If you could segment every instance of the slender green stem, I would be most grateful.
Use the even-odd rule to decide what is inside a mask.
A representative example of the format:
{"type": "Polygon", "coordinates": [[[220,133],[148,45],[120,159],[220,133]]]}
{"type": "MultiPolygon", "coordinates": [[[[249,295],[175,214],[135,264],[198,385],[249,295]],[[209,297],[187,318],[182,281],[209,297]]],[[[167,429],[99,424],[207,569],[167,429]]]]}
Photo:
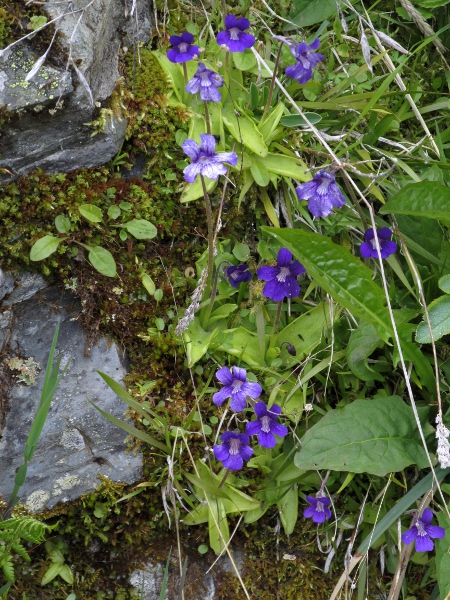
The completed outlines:
{"type": "Polygon", "coordinates": [[[207,134],[211,134],[211,125],[210,118],[207,101],[204,101],[204,106],[205,118],[207,134]]]}
{"type": "Polygon", "coordinates": [[[222,12],[222,16],[224,20],[227,15],[227,11],[226,0],[221,0],[222,12]]]}
{"type": "Polygon", "coordinates": [[[276,59],[273,71],[272,79],[270,85],[268,97],[266,103],[262,117],[260,123],[264,122],[268,114],[271,105],[277,72],[282,50],[283,42],[281,42],[276,59]]]}
{"type": "Polygon", "coordinates": [[[188,82],[188,79],[187,66],[185,62],[183,64],[182,62],[184,77],[185,84],[189,83],[188,82]]]}
{"type": "Polygon", "coordinates": [[[282,300],[278,302],[277,310],[274,321],[273,326],[269,347],[272,348],[275,346],[276,335],[277,333],[280,319],[283,302],[283,300],[282,300]]]}
{"type": "Polygon", "coordinates": [[[231,471],[230,469],[227,469],[225,474],[218,487],[220,489],[222,488],[227,478],[231,471]]]}
{"type": "MultiPolygon", "coordinates": [[[[208,253],[207,276],[205,289],[206,291],[206,295],[209,295],[211,286],[214,257],[214,233],[211,203],[207,192],[204,178],[202,174],[200,174],[205,202],[205,207],[207,220],[208,238],[208,253]]],[[[204,318],[202,325],[206,327],[206,322],[204,318]]]]}

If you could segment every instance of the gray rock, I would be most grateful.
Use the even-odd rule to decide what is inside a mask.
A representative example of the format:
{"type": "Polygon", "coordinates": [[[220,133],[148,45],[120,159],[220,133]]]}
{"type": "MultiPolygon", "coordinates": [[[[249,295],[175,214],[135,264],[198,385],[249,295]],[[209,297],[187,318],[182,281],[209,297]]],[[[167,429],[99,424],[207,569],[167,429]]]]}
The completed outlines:
{"type": "Polygon", "coordinates": [[[148,1],[98,0],[88,3],[83,0],[71,0],[69,11],[67,3],[56,0],[48,0],[43,6],[50,19],[59,18],[56,25],[61,34],[60,42],[70,60],[68,68],[72,78],[65,76],[66,69],[56,69],[47,62],[30,82],[25,82],[25,74],[29,72],[37,57],[31,51],[26,40],[8,51],[0,59],[0,105],[7,104],[9,109],[18,110],[18,116],[9,121],[3,129],[0,159],[0,167],[7,169],[16,177],[37,168],[53,173],[91,167],[105,163],[116,154],[125,137],[126,123],[124,116],[105,109],[97,135],[92,136],[93,128],[86,125],[99,117],[95,112],[102,102],[106,103],[114,90],[119,78],[118,62],[121,36],[125,35],[125,43],[129,45],[148,41],[153,24],[148,1]]]}
{"type": "Polygon", "coordinates": [[[4,272],[0,267],[0,301],[8,294],[13,290],[14,286],[14,278],[9,274],[4,273],[4,272]]]}
{"type": "Polygon", "coordinates": [[[38,406],[48,356],[57,321],[61,324],[56,353],[62,357],[61,365],[65,365],[71,359],[66,375],[57,389],[34,456],[29,466],[26,480],[19,497],[35,512],[51,508],[59,502],[73,500],[99,486],[99,473],[117,482],[132,483],[141,477],[142,471],[142,459],[140,455],[127,454],[124,442],[126,433],[106,420],[89,402],[94,402],[105,411],[121,419],[126,406],[108,387],[95,371],[101,370],[119,382],[126,373],[126,366],[123,354],[116,345],[110,344],[103,338],[92,348],[90,356],[85,356],[86,335],[76,321],[81,309],[80,304],[71,293],[49,288],[11,306],[14,316],[10,338],[10,348],[20,348],[22,356],[34,358],[42,369],[34,385],[16,384],[10,395],[10,410],[6,417],[6,425],[0,440],[0,494],[7,500],[13,489],[15,472],[22,462],[23,449],[38,406]]]}

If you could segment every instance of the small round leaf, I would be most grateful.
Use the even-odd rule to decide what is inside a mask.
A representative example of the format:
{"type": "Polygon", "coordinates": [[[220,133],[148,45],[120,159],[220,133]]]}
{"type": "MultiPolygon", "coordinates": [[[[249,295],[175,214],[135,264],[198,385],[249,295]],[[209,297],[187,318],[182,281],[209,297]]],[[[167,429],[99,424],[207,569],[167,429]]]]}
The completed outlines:
{"type": "Polygon", "coordinates": [[[32,247],[30,253],[30,259],[33,261],[38,261],[42,260],[46,258],[55,252],[60,242],[67,238],[57,238],[51,235],[46,235],[37,241],[32,247]]]}

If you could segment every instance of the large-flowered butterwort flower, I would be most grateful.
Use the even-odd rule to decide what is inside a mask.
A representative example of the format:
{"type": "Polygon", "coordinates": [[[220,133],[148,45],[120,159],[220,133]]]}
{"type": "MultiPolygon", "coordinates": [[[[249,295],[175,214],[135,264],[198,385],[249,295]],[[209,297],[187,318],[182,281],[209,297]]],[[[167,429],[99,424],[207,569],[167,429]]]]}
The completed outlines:
{"type": "Polygon", "coordinates": [[[316,67],[318,63],[324,59],[324,55],[314,52],[320,45],[320,41],[317,37],[309,46],[306,42],[302,42],[297,45],[289,44],[291,52],[297,62],[286,68],[285,73],[288,76],[294,79],[301,84],[306,84],[313,76],[312,70],[316,67]]]}
{"type": "Polygon", "coordinates": [[[199,61],[197,71],[185,87],[187,92],[193,94],[200,92],[200,97],[202,101],[208,101],[217,103],[221,101],[221,94],[217,88],[222,87],[224,83],[223,79],[220,75],[208,68],[201,62],[199,61]]]}
{"type": "Polygon", "coordinates": [[[253,35],[245,32],[250,26],[250,21],[246,18],[238,18],[233,15],[227,15],[225,19],[225,24],[226,30],[219,32],[216,39],[218,44],[222,46],[226,46],[230,52],[244,52],[246,48],[252,47],[255,43],[255,39],[253,35]]]}
{"type": "Polygon", "coordinates": [[[298,260],[293,261],[293,254],[287,249],[283,248],[278,251],[276,266],[262,266],[257,271],[258,278],[267,282],[263,289],[263,295],[275,301],[280,301],[287,297],[287,298],[297,297],[301,291],[296,279],[299,275],[305,272],[305,269],[298,260]]]}
{"type": "Polygon", "coordinates": [[[249,281],[252,279],[252,275],[249,269],[248,264],[244,263],[236,266],[234,265],[227,267],[224,271],[226,277],[229,282],[234,288],[238,288],[240,283],[249,281]]]}
{"type": "Polygon", "coordinates": [[[312,521],[316,523],[323,523],[327,519],[331,519],[331,512],[328,507],[330,503],[330,499],[328,497],[324,496],[315,497],[311,496],[306,496],[306,499],[310,505],[309,507],[304,510],[303,515],[306,518],[312,518],[312,521]]]}
{"type": "Polygon", "coordinates": [[[444,538],[445,534],[445,528],[438,526],[430,525],[433,515],[430,509],[426,508],[423,512],[421,518],[416,518],[412,527],[402,534],[402,542],[407,545],[415,541],[415,550],[418,552],[424,552],[433,550],[434,546],[434,543],[431,538],[444,538]]]}
{"type": "Polygon", "coordinates": [[[192,159],[192,163],[183,170],[187,182],[193,183],[199,174],[210,179],[217,180],[219,176],[226,174],[227,169],[223,163],[228,163],[235,167],[238,160],[236,152],[229,152],[215,153],[215,137],[209,134],[200,134],[201,142],[200,147],[193,139],[187,139],[182,145],[183,151],[192,159]]]}
{"type": "MultiPolygon", "coordinates": [[[[376,229],[380,248],[381,256],[384,259],[397,251],[397,243],[391,240],[392,232],[389,228],[376,229]]],[[[364,238],[366,241],[361,244],[360,249],[361,256],[364,258],[378,258],[378,252],[376,246],[375,237],[373,228],[369,228],[364,234],[364,238]]]]}
{"type": "Polygon", "coordinates": [[[346,200],[336,182],[334,174],[320,170],[314,176],[312,180],[296,187],[296,192],[300,200],[309,200],[308,209],[314,217],[327,217],[332,211],[334,207],[339,207],[345,204],[346,200]]]}
{"type": "Polygon", "coordinates": [[[199,47],[192,44],[194,37],[191,33],[185,32],[178,36],[174,35],[170,37],[169,41],[172,47],[167,53],[167,56],[170,61],[174,63],[183,63],[196,58],[199,54],[199,47]]]}
{"type": "Polygon", "coordinates": [[[213,446],[214,454],[216,459],[222,462],[224,467],[231,470],[238,470],[242,468],[244,461],[248,461],[254,452],[252,448],[248,445],[249,441],[249,435],[237,433],[230,431],[226,431],[221,436],[222,444],[213,446]]]}
{"type": "Polygon", "coordinates": [[[254,399],[258,398],[262,392],[262,388],[260,384],[256,382],[247,382],[247,370],[233,365],[231,371],[226,365],[217,371],[216,376],[219,381],[224,384],[224,387],[213,395],[213,401],[216,405],[221,406],[227,398],[231,398],[230,406],[232,410],[238,412],[243,410],[246,406],[246,398],[248,396],[254,399]]]}
{"type": "Polygon", "coordinates": [[[276,421],[281,412],[281,406],[274,404],[269,410],[264,402],[259,402],[254,406],[254,410],[258,418],[246,424],[246,433],[249,435],[258,435],[258,442],[262,447],[269,448],[275,447],[276,443],[275,435],[281,437],[285,437],[288,433],[288,428],[276,421]]]}

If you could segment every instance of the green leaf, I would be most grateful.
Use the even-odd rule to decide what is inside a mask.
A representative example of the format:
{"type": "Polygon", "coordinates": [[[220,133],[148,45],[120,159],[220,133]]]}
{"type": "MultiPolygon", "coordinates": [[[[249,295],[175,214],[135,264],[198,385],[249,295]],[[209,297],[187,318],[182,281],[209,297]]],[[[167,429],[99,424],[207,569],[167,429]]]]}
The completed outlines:
{"type": "MultiPolygon", "coordinates": [[[[444,335],[450,333],[450,296],[446,295],[438,298],[429,304],[428,309],[429,316],[434,340],[437,341],[444,335]]],[[[417,327],[416,337],[417,343],[431,343],[431,338],[426,319],[417,327]]]]}
{"type": "Polygon", "coordinates": [[[238,70],[242,71],[246,71],[256,66],[257,62],[256,58],[250,50],[243,52],[237,52],[233,53],[233,61],[234,65],[238,70]]]}
{"type": "Polygon", "coordinates": [[[268,152],[263,136],[257,127],[254,121],[244,113],[240,113],[239,118],[236,114],[232,103],[227,102],[222,111],[223,121],[225,125],[235,139],[254,152],[258,156],[262,158],[266,157],[268,152]]]}
{"type": "Polygon", "coordinates": [[[293,533],[298,516],[298,495],[297,486],[293,485],[277,504],[282,524],[286,535],[290,535],[293,533]]]}
{"type": "Polygon", "coordinates": [[[120,216],[121,212],[121,210],[119,206],[115,205],[109,207],[107,213],[109,218],[115,220],[113,219],[117,219],[120,216]]]}
{"type": "Polygon", "coordinates": [[[293,254],[305,267],[310,277],[342,306],[348,309],[356,316],[373,325],[381,339],[387,342],[392,334],[390,319],[388,311],[384,306],[385,299],[383,290],[372,280],[373,271],[364,265],[360,259],[350,254],[349,250],[333,243],[330,239],[322,235],[291,229],[278,229],[262,226],[262,230],[280,241],[282,246],[288,248],[293,254]]]}
{"type": "Polygon", "coordinates": [[[85,204],[78,207],[79,212],[88,220],[94,223],[98,223],[102,222],[103,218],[101,209],[94,205],[90,204],[85,204]]]}
{"type": "Polygon", "coordinates": [[[58,232],[64,234],[69,232],[70,231],[71,223],[70,219],[63,215],[58,215],[55,219],[55,225],[58,232]]]}
{"type": "Polygon", "coordinates": [[[439,525],[444,528],[446,533],[443,539],[437,538],[435,541],[436,556],[435,560],[440,594],[440,599],[448,598],[450,593],[450,562],[449,543],[448,543],[450,532],[450,520],[444,511],[439,511],[438,516],[439,525]]]}
{"type": "MultiPolygon", "coordinates": [[[[429,8],[431,9],[443,6],[445,6],[450,3],[450,0],[414,0],[414,4],[418,5],[424,8],[429,8]]],[[[445,596],[444,595],[441,589],[441,594],[443,598],[445,596]]]]}
{"type": "Polygon", "coordinates": [[[111,253],[107,250],[101,247],[97,246],[98,247],[89,247],[89,251],[88,258],[93,267],[100,273],[105,276],[110,277],[116,277],[117,274],[116,269],[116,264],[114,259],[111,253]]]}
{"type": "MultiPolygon", "coordinates": [[[[291,114],[293,115],[288,115],[281,118],[280,123],[285,126],[289,127],[308,126],[308,124],[304,117],[298,114],[291,114]]],[[[322,119],[321,115],[317,113],[313,112],[305,112],[304,114],[310,123],[315,124],[319,123],[322,119]]]]}
{"type": "Polygon", "coordinates": [[[269,153],[264,159],[264,165],[268,171],[285,177],[292,178],[302,181],[307,181],[311,179],[311,175],[307,171],[307,167],[305,163],[299,159],[281,154],[269,153]]]}
{"type": "Polygon", "coordinates": [[[141,277],[141,279],[142,283],[146,290],[151,296],[155,293],[156,289],[156,288],[155,284],[153,280],[149,275],[144,273],[141,277]]]}
{"type": "Polygon", "coordinates": [[[203,357],[212,341],[218,333],[218,329],[214,329],[207,333],[201,326],[198,318],[194,318],[187,329],[184,334],[184,338],[186,346],[186,351],[188,367],[190,368],[203,357]]]}
{"type": "Polygon", "coordinates": [[[59,563],[52,563],[49,568],[44,575],[41,581],[41,585],[43,586],[47,584],[53,580],[60,572],[63,566],[63,564],[59,563]]]}
{"type": "Polygon", "coordinates": [[[439,280],[438,284],[440,289],[444,292],[448,294],[450,294],[450,275],[446,275],[442,277],[439,280]]]}
{"type": "Polygon", "coordinates": [[[363,381],[384,381],[384,377],[379,373],[368,366],[367,359],[380,344],[380,339],[376,332],[375,328],[371,324],[362,322],[356,330],[351,333],[347,348],[347,355],[348,365],[351,370],[357,377],[363,381]]]}
{"type": "Polygon", "coordinates": [[[400,471],[413,463],[423,469],[428,465],[426,455],[417,432],[417,428],[412,409],[397,396],[378,398],[370,400],[356,400],[342,409],[331,410],[315,425],[307,431],[302,441],[302,448],[296,455],[294,461],[297,467],[302,470],[314,470],[319,469],[365,473],[383,476],[390,472],[400,471]]]}
{"type": "MultiPolygon", "coordinates": [[[[183,203],[192,202],[190,201],[196,200],[204,197],[203,189],[200,177],[197,177],[193,184],[186,184],[186,185],[181,195],[180,200],[183,203]]],[[[214,180],[205,178],[205,184],[207,192],[210,193],[214,190],[218,183],[219,182],[214,180]]]]}
{"type": "Polygon", "coordinates": [[[244,243],[236,243],[234,247],[232,252],[236,259],[242,263],[244,263],[248,258],[250,253],[250,249],[248,245],[244,243]]]}
{"type": "Polygon", "coordinates": [[[447,225],[450,225],[450,188],[442,185],[440,183],[428,181],[421,181],[423,182],[409,184],[404,187],[389,201],[380,209],[380,214],[400,214],[416,216],[432,219],[436,219],[447,225]]]}
{"type": "Polygon", "coordinates": [[[210,498],[208,516],[209,540],[210,546],[217,555],[221,554],[225,547],[228,543],[230,538],[228,522],[224,506],[224,502],[222,498],[216,498],[211,500],[210,498]]]}
{"type": "Polygon", "coordinates": [[[259,131],[261,132],[265,140],[267,141],[275,130],[278,125],[283,114],[285,109],[285,105],[280,102],[270,112],[268,117],[264,121],[259,123],[258,126],[259,131]]]}
{"type": "Polygon", "coordinates": [[[147,220],[143,219],[134,219],[130,221],[119,226],[128,231],[131,235],[137,239],[153,239],[157,234],[157,230],[155,226],[147,220]]]}
{"type": "MultiPolygon", "coordinates": [[[[289,16],[290,21],[301,27],[307,27],[314,24],[322,22],[336,14],[336,0],[293,0],[292,7],[289,16]]],[[[286,27],[286,30],[294,29],[292,25],[286,27]]]]}
{"type": "Polygon", "coordinates": [[[255,182],[262,187],[266,187],[270,182],[270,175],[263,161],[260,161],[254,158],[251,165],[250,170],[255,182]]]}
{"type": "Polygon", "coordinates": [[[30,253],[30,259],[33,261],[39,261],[45,259],[57,250],[59,244],[67,238],[57,238],[51,235],[46,235],[39,239],[32,247],[30,253]]]}

